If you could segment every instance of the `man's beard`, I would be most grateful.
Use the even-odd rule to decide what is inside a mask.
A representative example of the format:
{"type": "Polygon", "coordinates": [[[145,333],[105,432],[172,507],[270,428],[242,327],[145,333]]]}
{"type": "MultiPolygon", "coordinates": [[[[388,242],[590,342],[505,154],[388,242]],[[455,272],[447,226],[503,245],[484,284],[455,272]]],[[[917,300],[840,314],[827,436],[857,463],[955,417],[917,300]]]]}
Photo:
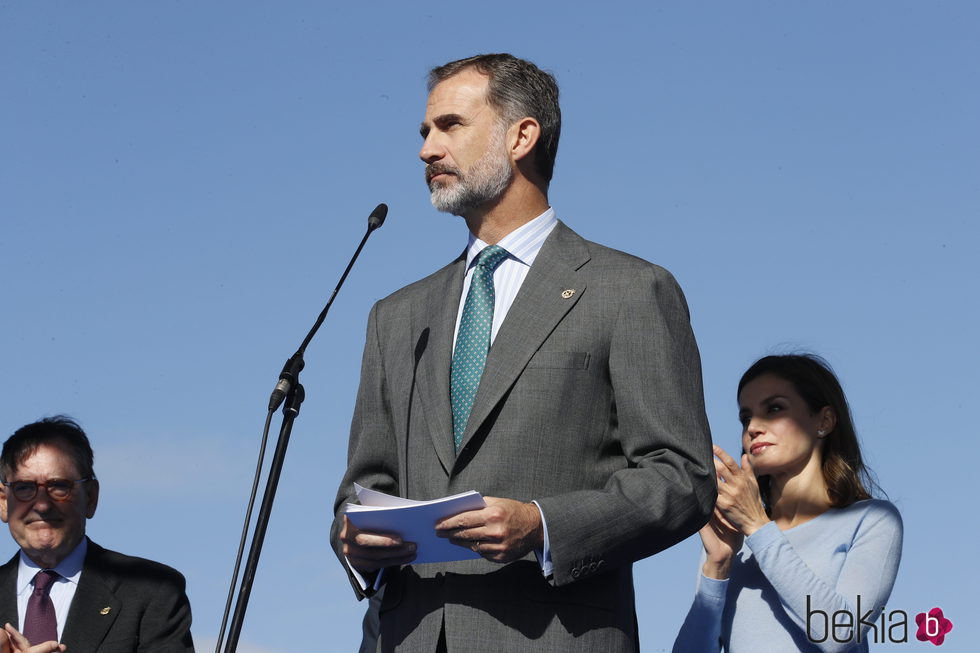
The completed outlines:
{"type": "Polygon", "coordinates": [[[458,168],[437,163],[429,164],[426,168],[426,179],[431,191],[431,203],[437,210],[461,216],[479,207],[500,197],[512,181],[513,173],[509,158],[503,148],[504,130],[498,128],[491,137],[487,150],[470,168],[465,174],[458,168]],[[450,180],[446,183],[434,184],[430,180],[435,173],[448,173],[455,176],[455,180],[450,180]]]}

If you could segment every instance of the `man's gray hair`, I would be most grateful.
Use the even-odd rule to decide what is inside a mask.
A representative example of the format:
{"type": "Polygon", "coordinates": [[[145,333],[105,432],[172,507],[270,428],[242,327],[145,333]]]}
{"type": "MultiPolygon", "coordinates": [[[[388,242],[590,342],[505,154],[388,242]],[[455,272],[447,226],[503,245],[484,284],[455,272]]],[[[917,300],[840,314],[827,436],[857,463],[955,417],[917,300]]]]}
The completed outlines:
{"type": "Polygon", "coordinates": [[[535,64],[505,53],[497,54],[483,54],[454,61],[432,69],[429,74],[428,87],[429,92],[439,83],[471,67],[488,77],[488,102],[508,125],[526,117],[532,117],[540,124],[541,134],[535,150],[535,162],[537,170],[547,183],[552,179],[561,128],[561,117],[558,85],[553,75],[538,68],[535,64]]]}

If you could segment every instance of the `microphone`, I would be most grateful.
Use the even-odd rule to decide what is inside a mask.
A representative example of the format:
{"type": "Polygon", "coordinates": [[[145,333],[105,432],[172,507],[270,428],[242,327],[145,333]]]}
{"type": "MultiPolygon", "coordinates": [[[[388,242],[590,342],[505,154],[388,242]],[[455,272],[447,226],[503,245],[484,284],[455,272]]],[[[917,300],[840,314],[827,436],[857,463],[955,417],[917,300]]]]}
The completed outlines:
{"type": "Polygon", "coordinates": [[[368,228],[369,232],[376,230],[382,226],[386,218],[388,211],[388,206],[381,202],[371,213],[368,218],[368,228]]]}
{"type": "Polygon", "coordinates": [[[382,226],[388,213],[388,207],[384,202],[375,207],[368,218],[367,230],[324,308],[298,350],[286,361],[269,401],[269,409],[270,413],[278,408],[298,380],[299,373],[303,370],[305,363],[303,358],[306,348],[322,324],[340,288],[343,284],[371,233],[382,226]]]}

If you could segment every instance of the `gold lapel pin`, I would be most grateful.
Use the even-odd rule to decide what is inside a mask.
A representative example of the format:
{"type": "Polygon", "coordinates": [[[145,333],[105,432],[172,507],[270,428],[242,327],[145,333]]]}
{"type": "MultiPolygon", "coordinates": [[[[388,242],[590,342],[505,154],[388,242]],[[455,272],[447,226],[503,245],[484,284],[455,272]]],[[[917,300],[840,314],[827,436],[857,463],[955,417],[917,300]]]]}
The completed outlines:
{"type": "Polygon", "coordinates": [[[111,612],[111,607],[108,606],[101,608],[100,613],[102,615],[107,615],[111,612]]]}
{"type": "Polygon", "coordinates": [[[561,294],[562,298],[567,299],[571,298],[575,293],[575,289],[565,289],[561,294]]]}

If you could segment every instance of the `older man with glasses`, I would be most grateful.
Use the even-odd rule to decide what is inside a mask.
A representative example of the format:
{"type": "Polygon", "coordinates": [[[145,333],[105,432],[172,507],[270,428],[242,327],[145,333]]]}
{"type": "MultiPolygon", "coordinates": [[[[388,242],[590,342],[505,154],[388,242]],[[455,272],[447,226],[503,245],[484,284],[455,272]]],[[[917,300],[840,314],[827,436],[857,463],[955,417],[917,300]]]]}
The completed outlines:
{"type": "Polygon", "coordinates": [[[8,526],[21,551],[0,568],[0,625],[6,625],[0,636],[0,653],[10,650],[37,653],[60,650],[113,652],[152,651],[163,652],[194,651],[190,633],[191,615],[183,575],[166,565],[105,550],[85,537],[86,521],[96,513],[100,486],[93,469],[93,453],[87,437],[74,420],[62,416],[44,419],[21,428],[4,443],[0,460],[0,517],[8,526]]]}

